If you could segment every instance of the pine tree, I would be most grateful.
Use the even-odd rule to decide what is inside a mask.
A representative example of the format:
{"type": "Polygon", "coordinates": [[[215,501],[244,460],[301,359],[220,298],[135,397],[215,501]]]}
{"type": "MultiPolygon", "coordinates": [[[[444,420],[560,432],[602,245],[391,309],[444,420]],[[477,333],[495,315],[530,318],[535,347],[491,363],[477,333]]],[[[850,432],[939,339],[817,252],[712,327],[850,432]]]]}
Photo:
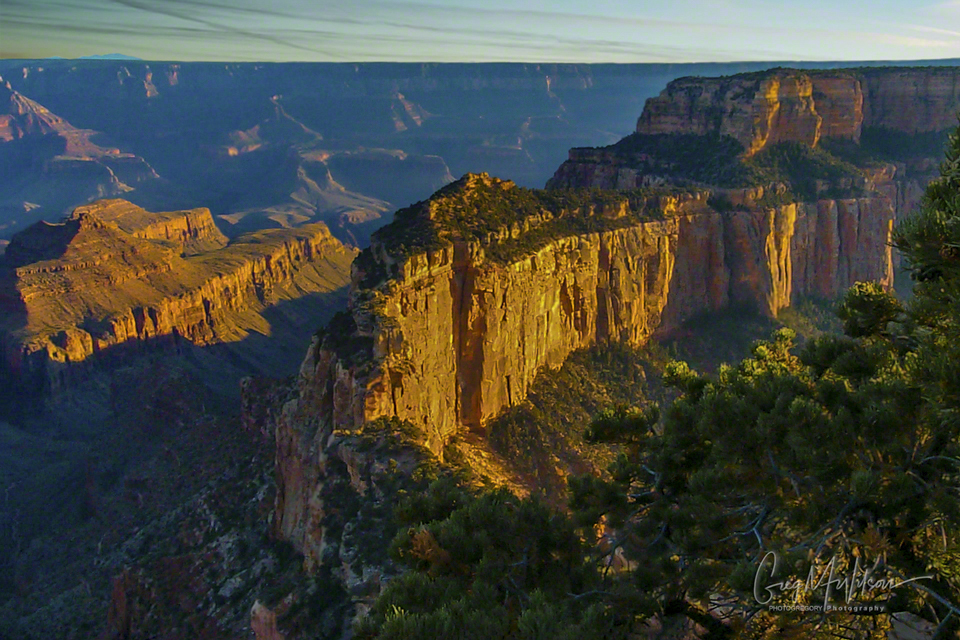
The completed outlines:
{"type": "Polygon", "coordinates": [[[918,284],[906,308],[876,284],[859,283],[847,293],[839,310],[846,336],[823,336],[797,350],[790,330],[780,330],[772,340],[755,345],[751,358],[721,369],[716,376],[702,376],[681,362],[669,365],[664,379],[680,396],[666,407],[622,408],[600,415],[587,434],[596,441],[622,443],[624,452],[612,469],[612,482],[582,477],[571,482],[572,504],[582,526],[605,522],[611,531],[607,554],[619,549],[636,567],[617,578],[637,591],[640,617],[682,613],[705,629],[705,637],[832,637],[885,638],[892,612],[909,611],[934,623],[941,638],[960,628],[960,320],[960,133],[953,135],[940,179],[929,187],[920,214],[899,226],[895,240],[918,284]],[[840,578],[868,568],[891,583],[931,576],[890,589],[888,584],[859,590],[849,601],[881,610],[821,613],[781,610],[779,605],[848,604],[848,596],[819,589],[777,587],[787,576],[802,581],[832,570],[840,578]],[[775,556],[778,564],[776,578],[766,575],[775,556]]]}

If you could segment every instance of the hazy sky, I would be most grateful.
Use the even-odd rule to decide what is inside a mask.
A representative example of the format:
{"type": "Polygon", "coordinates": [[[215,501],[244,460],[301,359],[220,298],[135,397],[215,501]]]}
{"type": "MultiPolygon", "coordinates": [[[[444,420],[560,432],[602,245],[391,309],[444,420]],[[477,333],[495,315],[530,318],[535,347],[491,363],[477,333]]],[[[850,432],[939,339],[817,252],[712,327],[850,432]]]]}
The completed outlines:
{"type": "Polygon", "coordinates": [[[553,0],[437,0],[420,2],[380,0],[113,0],[0,0],[0,56],[10,58],[74,57],[117,52],[149,59],[173,60],[448,61],[506,61],[661,62],[757,60],[868,60],[960,57],[960,0],[553,0]]]}

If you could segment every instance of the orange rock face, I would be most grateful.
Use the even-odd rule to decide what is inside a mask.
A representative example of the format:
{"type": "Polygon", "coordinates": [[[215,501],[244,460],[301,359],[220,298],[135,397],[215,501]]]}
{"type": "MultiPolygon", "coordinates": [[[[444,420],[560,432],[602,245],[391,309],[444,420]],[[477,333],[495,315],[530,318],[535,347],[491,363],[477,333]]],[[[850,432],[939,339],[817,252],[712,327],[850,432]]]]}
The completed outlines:
{"type": "Polygon", "coordinates": [[[217,228],[209,209],[203,208],[182,211],[157,213],[149,212],[125,200],[110,199],[79,207],[75,210],[76,214],[91,213],[103,221],[116,224],[119,229],[138,238],[173,242],[182,246],[185,253],[194,254],[221,248],[227,245],[228,241],[225,235],[217,228]]]}
{"type": "Polygon", "coordinates": [[[743,146],[749,156],[769,145],[784,141],[796,141],[815,146],[820,138],[823,119],[816,110],[813,82],[807,74],[795,72],[764,73],[713,79],[689,78],[673,81],[660,96],[649,100],[637,124],[637,132],[643,134],[689,133],[702,135],[716,133],[736,138],[743,146]]]}
{"type": "MultiPolygon", "coordinates": [[[[465,429],[483,432],[484,425],[506,407],[524,400],[536,374],[544,367],[559,367],[572,351],[610,338],[640,345],[659,331],[669,331],[696,314],[735,303],[751,305],[771,315],[800,295],[833,296],[858,280],[877,280],[892,287],[893,268],[889,245],[894,209],[886,197],[789,205],[721,213],[707,206],[705,193],[658,199],[664,219],[606,231],[558,238],[507,263],[488,259],[489,244],[460,242],[396,261],[399,277],[371,290],[361,286],[365,275],[354,265],[353,335],[342,335],[361,345],[349,353],[323,347],[317,338],[300,368],[300,397],[287,403],[278,422],[278,531],[318,564],[323,553],[322,508],[313,498],[323,479],[328,454],[325,444],[333,430],[352,431],[375,418],[395,416],[420,427],[424,444],[438,453],[451,436],[465,429]]],[[[396,259],[382,253],[375,260],[391,265],[396,259]]]]}
{"type": "Polygon", "coordinates": [[[251,623],[250,625],[256,640],[285,640],[285,636],[277,629],[277,616],[275,612],[257,601],[251,609],[251,623]]]}
{"type": "Polygon", "coordinates": [[[812,78],[813,90],[812,96],[815,108],[822,119],[821,136],[845,138],[859,142],[864,120],[864,93],[862,81],[853,75],[841,74],[832,75],[818,74],[812,78]]]}
{"type": "Polygon", "coordinates": [[[957,124],[957,114],[960,109],[960,71],[954,66],[945,68],[865,70],[860,80],[863,87],[864,99],[864,126],[880,127],[908,133],[931,132],[954,128],[957,124]]]}
{"type": "Polygon", "coordinates": [[[123,201],[110,201],[80,208],[62,224],[39,223],[14,236],[0,264],[0,305],[6,312],[0,324],[4,357],[0,373],[31,385],[54,389],[67,382],[66,378],[75,365],[121,345],[131,345],[160,338],[182,338],[199,346],[241,339],[251,327],[267,333],[271,326],[257,314],[278,300],[337,289],[348,282],[349,265],[356,253],[333,238],[323,223],[244,236],[228,246],[182,258],[180,252],[203,243],[216,245],[221,242],[207,210],[152,215],[123,201]]]}
{"type": "Polygon", "coordinates": [[[680,133],[699,134],[718,133],[738,139],[749,156],[775,142],[794,141],[815,146],[821,137],[838,137],[859,141],[863,127],[879,127],[908,133],[940,131],[956,126],[956,115],[960,107],[960,69],[947,67],[932,69],[879,69],[808,72],[793,70],[780,70],[720,78],[683,78],[670,83],[660,96],[649,100],[637,124],[637,132],[644,134],[680,133]]]}

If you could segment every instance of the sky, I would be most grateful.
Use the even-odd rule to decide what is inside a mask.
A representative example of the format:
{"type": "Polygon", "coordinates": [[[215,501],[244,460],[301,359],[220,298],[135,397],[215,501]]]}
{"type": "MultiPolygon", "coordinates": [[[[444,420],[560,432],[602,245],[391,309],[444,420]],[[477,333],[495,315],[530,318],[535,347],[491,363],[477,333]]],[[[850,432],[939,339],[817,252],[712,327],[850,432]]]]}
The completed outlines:
{"type": "Polygon", "coordinates": [[[960,57],[960,0],[550,0],[349,0],[338,2],[326,0],[0,0],[0,58],[76,57],[117,52],[150,60],[289,61],[633,62],[914,60],[960,57]]]}

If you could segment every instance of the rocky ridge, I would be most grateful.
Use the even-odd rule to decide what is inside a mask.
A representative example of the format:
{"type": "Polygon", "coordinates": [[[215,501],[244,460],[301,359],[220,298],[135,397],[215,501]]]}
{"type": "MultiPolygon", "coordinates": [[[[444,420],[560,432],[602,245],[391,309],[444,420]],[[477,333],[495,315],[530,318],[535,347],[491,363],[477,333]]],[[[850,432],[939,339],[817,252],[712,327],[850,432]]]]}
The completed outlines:
{"type": "Polygon", "coordinates": [[[96,355],[158,339],[184,339],[197,346],[241,340],[250,330],[268,334],[271,326],[258,314],[271,305],[314,293],[331,292],[343,286],[355,252],[338,243],[323,224],[250,234],[225,247],[206,210],[161,214],[152,220],[145,212],[123,201],[111,201],[77,209],[63,224],[38,223],[13,238],[3,258],[0,291],[0,303],[7,312],[0,330],[3,337],[3,376],[18,387],[52,389],[68,383],[71,370],[96,355]],[[182,251],[206,243],[222,248],[184,257],[182,251]]]}
{"type": "Polygon", "coordinates": [[[223,248],[228,244],[228,239],[217,227],[209,209],[205,208],[170,212],[150,212],[123,199],[110,199],[79,207],[74,212],[75,217],[91,214],[107,223],[115,223],[121,231],[142,239],[168,241],[180,245],[184,254],[192,255],[223,248]]]}
{"type": "Polygon", "coordinates": [[[650,99],[638,121],[635,134],[608,148],[574,148],[548,184],[548,188],[594,188],[620,190],[679,181],[708,188],[733,207],[742,206],[745,198],[755,204],[779,204],[784,198],[812,202],[823,199],[844,199],[881,194],[892,202],[895,221],[908,215],[917,208],[927,183],[936,176],[943,145],[960,109],[960,69],[948,67],[900,69],[890,68],[810,71],[781,69],[717,78],[682,78],[671,82],[659,96],[650,99]],[[788,191],[797,185],[762,180],[748,172],[759,166],[784,166],[792,144],[811,149],[800,171],[811,185],[802,193],[788,191]],[[737,174],[716,165],[751,167],[737,174]],[[686,159],[668,150],[687,146],[686,159]],[[713,170],[703,172],[698,166],[712,163],[713,170]],[[665,157],[655,157],[658,149],[666,149],[665,157]]]}
{"type": "Polygon", "coordinates": [[[572,351],[609,339],[641,345],[654,334],[668,332],[695,315],[733,305],[747,305],[772,315],[800,295],[833,296],[857,280],[879,280],[891,287],[893,267],[888,245],[893,221],[892,202],[883,196],[716,211],[708,191],[649,190],[617,194],[529,191],[485,175],[467,176],[419,205],[398,214],[398,220],[375,235],[374,244],[354,262],[350,312],[336,318],[313,342],[300,372],[300,398],[286,404],[277,422],[279,494],[276,518],[279,532],[316,564],[327,546],[322,529],[323,506],[309,498],[322,482],[322,473],[311,460],[339,454],[328,446],[331,433],[349,433],[380,417],[395,417],[415,424],[422,442],[438,456],[453,435],[466,429],[482,434],[485,424],[505,408],[521,401],[541,367],[559,367],[572,351]],[[471,227],[470,207],[478,220],[496,219],[505,201],[515,213],[529,200],[526,217],[500,220],[501,228],[471,227]],[[411,229],[425,242],[419,249],[412,246],[411,229]]]}
{"type": "Polygon", "coordinates": [[[879,128],[911,134],[940,131],[954,127],[960,104],[960,69],[949,68],[875,69],[825,71],[804,71],[784,69],[717,78],[684,78],[671,82],[658,97],[650,99],[638,121],[636,132],[648,135],[678,133],[708,134],[713,133],[730,136],[742,144],[748,156],[779,142],[794,141],[816,146],[822,137],[844,138],[859,142],[864,128],[879,128]]]}

